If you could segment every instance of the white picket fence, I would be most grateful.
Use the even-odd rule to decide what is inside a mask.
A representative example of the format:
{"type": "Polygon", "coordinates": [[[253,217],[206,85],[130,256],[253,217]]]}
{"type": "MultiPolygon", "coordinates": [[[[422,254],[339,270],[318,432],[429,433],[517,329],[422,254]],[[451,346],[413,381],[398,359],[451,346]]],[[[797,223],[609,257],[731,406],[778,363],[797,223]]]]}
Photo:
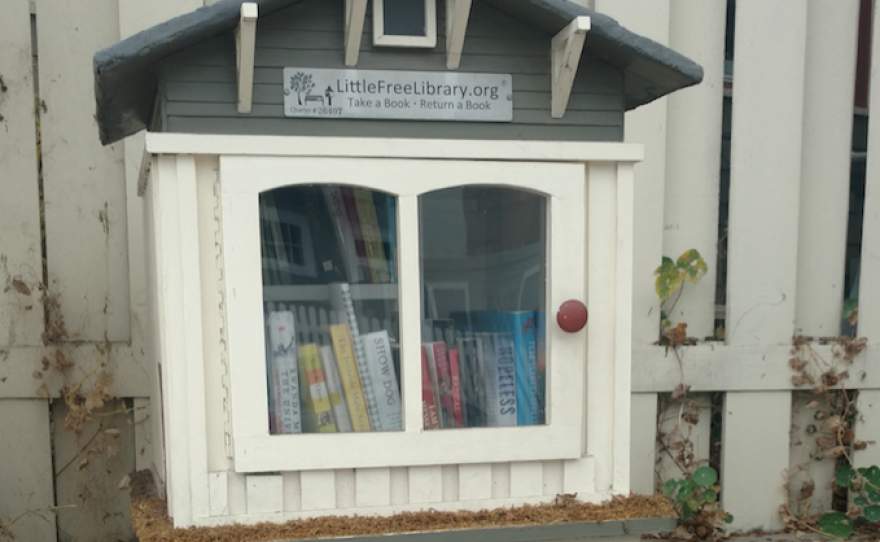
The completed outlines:
{"type": "MultiPolygon", "coordinates": [[[[815,415],[803,407],[809,397],[795,390],[789,365],[792,336],[838,336],[840,327],[849,196],[858,0],[737,0],[732,121],[724,341],[684,347],[678,357],[651,343],[657,340],[659,305],[653,286],[653,271],[663,255],[674,257],[691,248],[699,249],[711,269],[698,286],[688,285],[671,319],[686,324],[692,337],[712,336],[716,326],[715,288],[720,184],[726,2],[722,0],[580,0],[635,31],[669,45],[699,62],[705,68],[705,82],[627,114],[627,140],[646,144],[646,160],[637,166],[637,213],[633,315],[632,488],[641,493],[654,491],[656,469],[662,478],[677,475],[668,463],[656,464],[657,401],[683,381],[704,410],[690,436],[697,460],[709,460],[712,442],[720,442],[723,506],[736,516],[735,528],[779,528],[785,469],[803,463],[807,447],[798,437],[815,415]],[[720,407],[714,422],[708,414],[713,396],[720,407]]],[[[5,285],[0,297],[0,441],[0,516],[20,540],[113,540],[131,537],[126,493],[115,488],[126,472],[149,464],[149,422],[130,425],[120,416],[91,421],[79,435],[60,427],[66,412],[58,391],[65,378],[41,362],[61,356],[74,362],[72,378],[76,382],[102,360],[115,378],[110,390],[139,407],[151,388],[144,353],[145,285],[140,202],[135,189],[143,139],[138,136],[116,145],[101,148],[95,128],[91,56],[98,49],[146,27],[201,5],[203,0],[4,0],[0,28],[0,276],[5,285]],[[45,319],[38,286],[43,280],[34,114],[35,81],[40,99],[48,288],[60,302],[48,317],[62,316],[70,339],[59,346],[43,346],[45,319]],[[79,471],[83,450],[96,450],[90,464],[79,471]],[[43,382],[52,401],[38,395],[43,382]],[[118,427],[119,439],[103,430],[118,427]]],[[[852,362],[849,388],[860,390],[855,438],[870,442],[866,450],[853,453],[857,465],[880,464],[880,357],[880,138],[869,139],[859,293],[859,333],[870,345],[852,362]]],[[[812,510],[830,506],[832,468],[828,460],[814,463],[804,476],[815,481],[812,510]]],[[[833,345],[817,345],[815,351],[830,361],[833,345]]],[[[880,101],[880,79],[878,75],[871,102],[880,101]]],[[[880,57],[879,38],[871,45],[874,58],[880,57]]],[[[877,134],[880,116],[869,127],[877,134]]]]}

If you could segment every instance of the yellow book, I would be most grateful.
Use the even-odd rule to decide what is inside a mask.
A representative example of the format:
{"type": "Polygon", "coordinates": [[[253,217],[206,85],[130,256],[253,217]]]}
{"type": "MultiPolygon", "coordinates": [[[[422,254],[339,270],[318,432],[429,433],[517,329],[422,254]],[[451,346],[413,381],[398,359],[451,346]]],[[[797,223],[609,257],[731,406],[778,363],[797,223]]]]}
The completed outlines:
{"type": "Polygon", "coordinates": [[[371,191],[363,188],[354,188],[353,190],[357,213],[370,273],[373,283],[389,283],[391,279],[380,232],[376,210],[371,191]]]}
{"type": "Polygon", "coordinates": [[[336,424],[332,413],[330,399],[316,344],[306,344],[300,348],[302,370],[306,373],[303,381],[307,383],[304,392],[304,410],[307,431],[312,432],[330,433],[337,432],[336,424]]]}
{"type": "Polygon", "coordinates": [[[352,347],[351,338],[347,324],[330,325],[330,331],[337,363],[343,388],[346,398],[353,428],[355,432],[368,432],[372,430],[355,358],[354,351],[352,347]]]}

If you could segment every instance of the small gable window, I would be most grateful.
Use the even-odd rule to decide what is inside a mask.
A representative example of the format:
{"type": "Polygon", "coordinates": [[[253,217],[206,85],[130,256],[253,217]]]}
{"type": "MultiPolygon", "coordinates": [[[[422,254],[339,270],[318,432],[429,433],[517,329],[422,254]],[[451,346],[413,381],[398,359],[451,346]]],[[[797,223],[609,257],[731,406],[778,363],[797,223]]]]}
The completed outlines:
{"type": "Polygon", "coordinates": [[[437,44],[436,0],[373,0],[373,20],[374,46],[409,47],[416,47],[433,48],[437,44]]]}

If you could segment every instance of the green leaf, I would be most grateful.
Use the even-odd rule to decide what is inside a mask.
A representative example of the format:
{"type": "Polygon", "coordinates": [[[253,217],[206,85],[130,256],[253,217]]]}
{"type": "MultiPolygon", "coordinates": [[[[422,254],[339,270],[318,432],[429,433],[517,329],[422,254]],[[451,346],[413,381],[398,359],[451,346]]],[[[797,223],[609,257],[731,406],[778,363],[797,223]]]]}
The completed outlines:
{"type": "Polygon", "coordinates": [[[678,259],[676,266],[683,271],[684,279],[696,284],[708,272],[708,266],[696,249],[691,249],[682,254],[678,259]]]}
{"type": "Polygon", "coordinates": [[[726,517],[722,520],[727,524],[733,523],[734,517],[733,515],[728,513],[726,517]]]}
{"type": "Polygon", "coordinates": [[[699,509],[700,503],[693,499],[689,499],[684,502],[685,507],[695,512],[699,509]]]}
{"type": "Polygon", "coordinates": [[[693,481],[689,480],[682,480],[679,482],[680,490],[678,494],[678,498],[682,500],[689,498],[696,488],[696,486],[693,481]]]}
{"type": "Polygon", "coordinates": [[[847,319],[851,316],[854,311],[858,306],[858,299],[848,299],[850,298],[844,300],[843,307],[843,318],[847,319]]]}
{"type": "Polygon", "coordinates": [[[717,473],[713,468],[704,466],[697,469],[693,474],[692,479],[697,485],[705,487],[710,486],[716,483],[718,479],[717,473]]]}
{"type": "Polygon", "coordinates": [[[875,486],[880,490],[880,467],[873,465],[866,469],[859,469],[859,472],[867,479],[869,483],[875,486]]]}
{"type": "Polygon", "coordinates": [[[822,516],[818,523],[818,527],[822,534],[839,539],[845,539],[849,537],[852,532],[852,521],[845,515],[841,513],[830,513],[822,516]]]}
{"type": "Polygon", "coordinates": [[[866,498],[862,497],[856,497],[853,501],[855,505],[860,506],[865,506],[869,504],[869,502],[866,498]]]}
{"type": "Polygon", "coordinates": [[[682,284],[682,274],[680,270],[671,259],[664,256],[661,265],[656,269],[654,273],[657,277],[655,281],[655,290],[661,302],[670,297],[682,284]]]}
{"type": "Polygon", "coordinates": [[[718,495],[716,491],[710,488],[706,488],[700,496],[700,501],[707,503],[712,503],[717,501],[718,495]]]}
{"type": "Polygon", "coordinates": [[[855,474],[853,470],[850,465],[845,465],[836,471],[835,481],[838,486],[847,488],[851,488],[852,481],[855,474]]]}
{"type": "Polygon", "coordinates": [[[873,489],[868,489],[867,492],[868,497],[872,502],[876,503],[880,503],[880,491],[877,491],[873,489]]]}
{"type": "Polygon", "coordinates": [[[671,479],[665,482],[663,486],[663,495],[671,497],[678,485],[677,480],[671,479]]]}
{"type": "Polygon", "coordinates": [[[880,521],[880,506],[876,505],[863,508],[862,514],[868,521],[873,523],[880,521]]]}

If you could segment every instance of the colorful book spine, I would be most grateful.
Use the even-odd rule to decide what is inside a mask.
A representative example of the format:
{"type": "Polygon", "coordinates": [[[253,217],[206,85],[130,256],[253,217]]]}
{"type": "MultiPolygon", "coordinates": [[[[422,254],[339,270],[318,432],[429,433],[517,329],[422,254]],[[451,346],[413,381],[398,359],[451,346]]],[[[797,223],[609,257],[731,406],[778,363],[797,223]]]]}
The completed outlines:
{"type": "Polygon", "coordinates": [[[330,325],[331,338],[343,388],[345,393],[354,432],[370,432],[372,428],[360,380],[351,338],[347,324],[330,325]]]}
{"type": "Polygon", "coordinates": [[[334,185],[323,186],[326,204],[333,224],[336,237],[342,253],[342,257],[348,282],[357,283],[363,282],[364,277],[356,251],[353,233],[346,209],[341,187],[334,185]]]}
{"type": "Polygon", "coordinates": [[[300,351],[303,369],[308,386],[303,395],[308,406],[303,409],[309,414],[309,428],[311,432],[332,433],[337,431],[325,378],[321,364],[316,344],[308,344],[301,347],[300,351]]]}
{"type": "Polygon", "coordinates": [[[517,418],[518,425],[538,425],[538,392],[537,369],[537,348],[535,311],[521,311],[519,312],[500,312],[496,315],[499,319],[499,327],[512,337],[516,362],[516,376],[517,418]]]}
{"type": "Polygon", "coordinates": [[[386,330],[362,335],[361,338],[369,367],[377,401],[377,407],[382,431],[402,430],[403,426],[401,402],[397,377],[393,361],[389,336],[386,330]]]}
{"type": "Polygon", "coordinates": [[[341,433],[352,432],[352,425],[342,385],[336,363],[335,357],[331,346],[320,346],[320,357],[327,385],[330,400],[334,413],[337,427],[337,431],[341,433]]]}
{"type": "Polygon", "coordinates": [[[542,425],[546,423],[546,327],[546,320],[544,311],[535,311],[536,333],[536,383],[537,389],[538,419],[537,423],[542,425]]]}
{"type": "Polygon", "coordinates": [[[289,311],[276,311],[269,314],[267,321],[269,350],[268,354],[271,358],[271,363],[273,378],[276,385],[274,400],[276,418],[275,425],[276,433],[290,434],[302,432],[302,418],[299,379],[297,372],[295,325],[293,313],[289,311]]]}
{"type": "Polygon", "coordinates": [[[376,431],[382,431],[381,421],[379,415],[376,394],[366,356],[360,336],[359,327],[354,307],[349,284],[345,283],[328,284],[332,306],[339,316],[341,321],[347,323],[351,339],[351,346],[353,350],[372,429],[376,431]]]}
{"type": "Polygon", "coordinates": [[[436,369],[436,375],[437,389],[441,411],[441,426],[445,428],[454,428],[460,426],[456,423],[454,401],[452,393],[452,387],[451,374],[446,343],[441,341],[430,343],[434,354],[431,359],[436,369]]]}
{"type": "Polygon", "coordinates": [[[391,195],[385,195],[386,208],[385,209],[385,217],[387,232],[388,245],[389,249],[386,254],[388,260],[390,279],[392,283],[397,283],[397,223],[396,198],[391,195]]]}
{"type": "Polygon", "coordinates": [[[431,379],[427,353],[427,349],[424,345],[421,347],[422,369],[422,400],[423,426],[425,430],[439,429],[440,425],[436,402],[431,379]]]}
{"type": "Polygon", "coordinates": [[[516,364],[512,338],[504,334],[497,333],[485,336],[483,347],[486,372],[487,426],[517,426],[516,373],[516,364]]]}
{"type": "Polygon", "coordinates": [[[391,281],[376,210],[371,191],[367,189],[358,187],[353,189],[353,196],[359,222],[369,272],[373,283],[387,283],[391,281]]]}
{"type": "Polygon", "coordinates": [[[452,391],[452,395],[454,410],[454,414],[457,427],[464,427],[463,420],[463,404],[461,390],[461,385],[459,359],[458,351],[452,348],[448,353],[451,376],[452,391]]]}
{"type": "Polygon", "coordinates": [[[354,195],[354,190],[350,187],[342,187],[341,189],[344,207],[353,238],[356,257],[356,260],[361,270],[362,275],[368,282],[371,278],[365,245],[361,226],[357,211],[356,203],[354,195]]]}

